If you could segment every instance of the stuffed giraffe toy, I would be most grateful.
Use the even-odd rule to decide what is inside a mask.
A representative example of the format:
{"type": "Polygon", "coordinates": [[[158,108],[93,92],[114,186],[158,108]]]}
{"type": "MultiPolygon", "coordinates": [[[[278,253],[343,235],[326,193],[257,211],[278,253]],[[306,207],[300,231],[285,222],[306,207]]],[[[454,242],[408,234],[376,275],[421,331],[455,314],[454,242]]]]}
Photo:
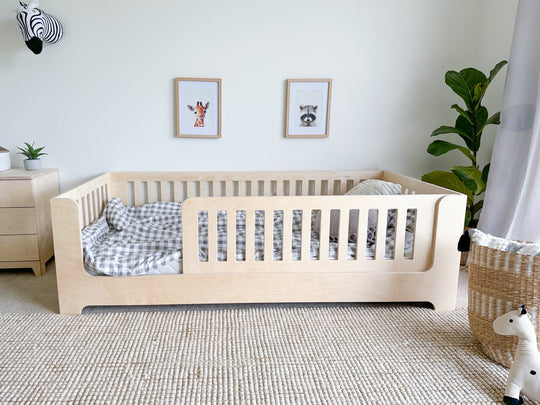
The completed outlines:
{"type": "Polygon", "coordinates": [[[514,360],[510,369],[503,401],[507,405],[518,405],[524,402],[520,396],[520,392],[527,396],[530,400],[540,400],[540,355],[538,351],[537,344],[536,334],[525,305],[523,305],[517,310],[511,311],[498,317],[493,323],[494,330],[497,334],[517,336],[519,338],[514,360]]]}

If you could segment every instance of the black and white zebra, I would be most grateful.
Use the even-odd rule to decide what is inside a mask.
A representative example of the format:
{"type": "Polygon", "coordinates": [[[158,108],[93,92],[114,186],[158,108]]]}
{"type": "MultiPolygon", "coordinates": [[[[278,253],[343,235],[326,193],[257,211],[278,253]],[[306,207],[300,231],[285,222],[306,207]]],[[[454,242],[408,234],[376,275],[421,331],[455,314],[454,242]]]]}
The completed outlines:
{"type": "Polygon", "coordinates": [[[19,9],[16,16],[19,27],[20,28],[25,42],[28,47],[33,53],[37,54],[41,53],[43,46],[43,41],[50,43],[56,43],[62,38],[63,32],[62,26],[56,18],[46,13],[42,10],[38,8],[39,4],[39,0],[33,0],[28,4],[20,2],[21,7],[19,9]]]}

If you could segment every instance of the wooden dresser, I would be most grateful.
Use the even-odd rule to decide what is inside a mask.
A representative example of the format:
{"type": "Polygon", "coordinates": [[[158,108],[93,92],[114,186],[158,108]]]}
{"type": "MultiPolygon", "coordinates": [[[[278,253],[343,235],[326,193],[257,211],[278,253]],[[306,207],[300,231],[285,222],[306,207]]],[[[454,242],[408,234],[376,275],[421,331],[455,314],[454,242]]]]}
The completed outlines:
{"type": "Polygon", "coordinates": [[[37,277],[46,272],[46,262],[53,256],[53,246],[50,211],[50,199],[58,194],[58,170],[48,168],[35,171],[27,171],[23,169],[13,169],[0,172],[0,268],[31,268],[37,277]]]}

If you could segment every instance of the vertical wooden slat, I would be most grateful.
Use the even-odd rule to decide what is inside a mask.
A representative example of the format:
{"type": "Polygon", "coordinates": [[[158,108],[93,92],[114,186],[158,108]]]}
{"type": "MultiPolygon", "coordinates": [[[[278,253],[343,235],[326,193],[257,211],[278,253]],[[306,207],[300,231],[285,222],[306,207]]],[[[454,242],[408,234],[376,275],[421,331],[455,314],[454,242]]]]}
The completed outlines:
{"type": "Polygon", "coordinates": [[[311,232],[311,215],[312,209],[302,209],[302,220],[301,243],[301,261],[310,261],[311,232]]]}
{"type": "Polygon", "coordinates": [[[98,205],[99,203],[98,201],[97,190],[93,190],[91,193],[92,199],[91,198],[92,204],[92,222],[94,222],[99,215],[99,209],[98,205]]]}
{"type": "Polygon", "coordinates": [[[263,182],[263,190],[264,196],[271,196],[272,194],[271,188],[272,182],[269,180],[267,180],[263,182]]]}
{"type": "Polygon", "coordinates": [[[104,186],[101,186],[97,188],[97,196],[98,212],[98,216],[100,215],[102,211],[104,206],[103,187],[104,186]]]}
{"type": "Polygon", "coordinates": [[[273,248],[274,228],[274,224],[273,220],[274,216],[274,211],[270,209],[265,210],[264,229],[264,260],[269,262],[273,261],[273,248]]]}
{"type": "Polygon", "coordinates": [[[245,213],[246,219],[245,217],[246,225],[246,234],[245,259],[246,263],[254,263],[255,259],[254,239],[255,229],[255,214],[253,209],[246,209],[245,213]]]}
{"type": "Polygon", "coordinates": [[[142,197],[143,193],[143,189],[142,186],[143,182],[141,181],[135,181],[133,182],[134,186],[134,202],[135,206],[141,206],[143,202],[142,197]]]}
{"type": "Polygon", "coordinates": [[[168,181],[160,181],[160,192],[161,196],[160,197],[160,201],[164,202],[168,202],[170,201],[169,196],[169,192],[170,190],[168,181]]]}
{"type": "Polygon", "coordinates": [[[282,257],[283,261],[290,262],[292,259],[292,210],[288,209],[283,209],[283,234],[282,257]]]}
{"type": "Polygon", "coordinates": [[[376,243],[375,260],[385,260],[385,249],[386,233],[387,223],[388,209],[378,209],[378,216],[376,234],[377,234],[376,239],[376,243]]]}
{"type": "Polygon", "coordinates": [[[147,193],[148,203],[156,202],[155,189],[155,182],[153,181],[147,181],[147,193]]]}
{"type": "Polygon", "coordinates": [[[356,261],[366,261],[366,245],[368,225],[368,210],[364,208],[360,208],[358,215],[358,221],[356,247],[356,261]]]}
{"type": "Polygon", "coordinates": [[[84,204],[85,220],[85,224],[90,224],[91,222],[91,213],[89,207],[89,199],[88,195],[87,195],[83,197],[84,204]]]}
{"type": "Polygon", "coordinates": [[[209,197],[209,191],[208,193],[209,187],[209,185],[207,181],[203,181],[201,182],[200,183],[200,197],[209,197]]]}
{"type": "Polygon", "coordinates": [[[341,209],[339,217],[339,232],[338,243],[337,260],[342,261],[347,260],[348,245],[349,219],[349,209],[341,209]]]}
{"type": "Polygon", "coordinates": [[[328,261],[329,249],[329,233],[330,213],[328,209],[321,209],[321,221],[319,239],[320,237],[319,244],[319,261],[328,261]]]}
{"type": "Polygon", "coordinates": [[[182,193],[182,188],[181,190],[182,184],[180,181],[174,181],[173,184],[173,201],[178,202],[183,202],[182,193]]]}
{"type": "Polygon", "coordinates": [[[186,181],[185,184],[185,198],[190,198],[196,196],[195,192],[194,191],[196,186],[196,182],[194,181],[186,181]]]}
{"type": "Polygon", "coordinates": [[[208,263],[213,263],[214,265],[217,261],[217,211],[213,210],[208,210],[208,244],[207,248],[208,252],[208,263]]]}
{"type": "Polygon", "coordinates": [[[321,194],[321,184],[322,180],[318,179],[315,179],[314,184],[314,195],[316,196],[320,196],[321,194]]]}
{"type": "Polygon", "coordinates": [[[306,184],[307,184],[307,181],[300,179],[299,182],[299,187],[298,194],[296,195],[303,196],[307,195],[307,190],[308,188],[306,184]]]}
{"type": "Polygon", "coordinates": [[[281,196],[285,195],[284,187],[285,189],[285,184],[284,180],[281,179],[276,181],[276,196],[281,196]]]}
{"type": "Polygon", "coordinates": [[[340,188],[339,195],[344,195],[346,193],[347,183],[346,179],[342,179],[341,181],[340,179],[340,188]]]}
{"type": "Polygon", "coordinates": [[[394,253],[394,260],[403,260],[404,256],[405,231],[406,226],[406,222],[407,208],[400,207],[397,211],[397,214],[395,230],[394,253]]]}
{"type": "Polygon", "coordinates": [[[231,263],[236,261],[236,211],[230,209],[227,213],[227,261],[231,263]]]}

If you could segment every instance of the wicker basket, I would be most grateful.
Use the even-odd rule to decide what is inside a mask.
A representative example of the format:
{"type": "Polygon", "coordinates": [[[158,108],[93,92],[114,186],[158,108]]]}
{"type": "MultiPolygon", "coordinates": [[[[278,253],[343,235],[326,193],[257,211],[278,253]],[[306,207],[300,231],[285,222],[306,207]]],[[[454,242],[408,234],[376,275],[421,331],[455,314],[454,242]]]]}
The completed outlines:
{"type": "Polygon", "coordinates": [[[535,330],[539,331],[540,317],[538,310],[540,303],[540,257],[513,253],[477,245],[472,242],[470,251],[469,266],[468,311],[470,327],[474,335],[480,342],[485,353],[493,360],[507,367],[511,366],[517,343],[517,337],[511,336],[504,336],[495,334],[492,323],[499,316],[512,310],[518,309],[520,305],[525,304],[528,310],[532,314],[535,330]]]}

